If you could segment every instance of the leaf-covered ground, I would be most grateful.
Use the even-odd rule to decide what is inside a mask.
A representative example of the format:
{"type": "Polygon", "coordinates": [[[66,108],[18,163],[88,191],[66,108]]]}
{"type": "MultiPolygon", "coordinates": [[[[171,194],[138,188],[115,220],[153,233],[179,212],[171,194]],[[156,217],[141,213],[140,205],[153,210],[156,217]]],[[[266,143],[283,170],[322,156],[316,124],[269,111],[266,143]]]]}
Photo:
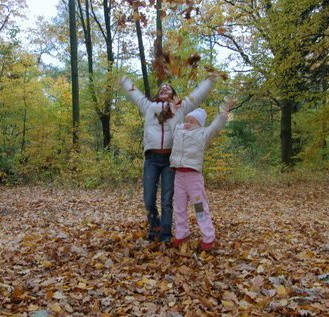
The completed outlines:
{"type": "Polygon", "coordinates": [[[245,187],[208,191],[210,204],[214,217],[218,239],[215,252],[199,254],[195,250],[200,235],[192,214],[191,219],[192,232],[191,239],[178,250],[159,243],[149,243],[144,240],[145,226],[145,216],[140,190],[97,190],[89,191],[34,187],[0,188],[0,316],[24,316],[39,317],[62,316],[151,316],[155,317],[248,316],[329,316],[329,238],[328,234],[329,204],[329,191],[324,185],[297,184],[289,187],[279,186],[269,188],[245,187]]]}

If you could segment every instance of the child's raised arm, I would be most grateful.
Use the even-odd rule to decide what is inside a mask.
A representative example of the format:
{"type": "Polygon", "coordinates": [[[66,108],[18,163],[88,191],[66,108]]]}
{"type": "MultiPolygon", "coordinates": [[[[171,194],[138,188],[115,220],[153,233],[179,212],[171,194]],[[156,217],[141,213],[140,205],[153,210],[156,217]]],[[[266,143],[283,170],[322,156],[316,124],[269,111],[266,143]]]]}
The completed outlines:
{"type": "Polygon", "coordinates": [[[228,113],[232,107],[236,104],[236,100],[234,99],[230,99],[225,105],[220,107],[221,111],[220,112],[206,129],[207,137],[206,136],[207,144],[225,127],[228,117],[228,113]]]}

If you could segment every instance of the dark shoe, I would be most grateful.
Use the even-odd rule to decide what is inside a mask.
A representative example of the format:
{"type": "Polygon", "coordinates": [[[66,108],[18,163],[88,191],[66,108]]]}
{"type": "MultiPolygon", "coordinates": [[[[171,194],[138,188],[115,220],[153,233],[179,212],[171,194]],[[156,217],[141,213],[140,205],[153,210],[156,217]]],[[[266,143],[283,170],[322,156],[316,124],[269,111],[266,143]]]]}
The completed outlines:
{"type": "Polygon", "coordinates": [[[162,237],[161,235],[160,241],[165,243],[168,244],[166,243],[171,243],[172,237],[171,235],[163,235],[162,237]]]}
{"type": "Polygon", "coordinates": [[[158,241],[160,239],[161,227],[156,227],[149,229],[147,235],[147,240],[152,241],[158,241]]]}

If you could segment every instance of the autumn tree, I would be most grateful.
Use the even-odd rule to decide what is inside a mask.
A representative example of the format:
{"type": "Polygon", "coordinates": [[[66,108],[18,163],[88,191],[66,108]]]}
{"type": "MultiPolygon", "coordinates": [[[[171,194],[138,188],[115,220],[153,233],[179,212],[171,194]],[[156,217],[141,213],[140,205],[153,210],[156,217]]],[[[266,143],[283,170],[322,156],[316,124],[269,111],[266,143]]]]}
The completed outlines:
{"type": "Polygon", "coordinates": [[[139,55],[141,66],[143,78],[145,94],[148,97],[152,96],[151,95],[149,80],[148,75],[146,64],[145,50],[144,47],[142,29],[141,25],[141,21],[144,21],[145,25],[146,24],[146,20],[145,15],[139,12],[138,7],[138,2],[134,1],[132,2],[133,10],[133,16],[135,21],[137,38],[138,41],[139,55]]]}
{"type": "Polygon", "coordinates": [[[115,60],[114,51],[113,49],[117,25],[115,19],[114,22],[116,4],[104,0],[101,4],[88,0],[83,1],[78,0],[80,23],[83,29],[84,39],[87,55],[88,67],[89,89],[94,107],[95,110],[101,123],[103,136],[103,149],[110,147],[112,135],[111,128],[111,115],[114,102],[113,75],[113,67],[115,60]],[[96,58],[93,53],[96,49],[98,50],[97,57],[104,56],[99,50],[104,47],[105,47],[106,78],[104,86],[104,90],[100,96],[98,96],[95,86],[94,66],[96,58]],[[96,48],[96,43],[102,43],[103,44],[98,44],[98,48],[96,48]]]}
{"type": "Polygon", "coordinates": [[[0,80],[3,75],[8,67],[9,67],[12,60],[13,54],[18,45],[17,34],[19,31],[16,19],[23,17],[23,11],[22,9],[26,8],[26,4],[25,0],[16,1],[14,0],[0,0],[0,55],[1,59],[0,66],[0,80]]]}
{"type": "Polygon", "coordinates": [[[16,23],[17,23],[15,19],[19,17],[24,17],[23,13],[25,8],[26,8],[26,1],[24,0],[0,0],[0,36],[4,37],[3,36],[7,33],[7,35],[12,31],[16,29],[17,27],[16,23]]]}
{"type": "Polygon", "coordinates": [[[215,36],[217,45],[230,50],[240,57],[241,65],[241,71],[250,73],[257,84],[254,91],[249,91],[248,98],[269,100],[281,111],[281,161],[289,166],[292,162],[293,150],[292,127],[292,116],[302,105],[302,101],[298,96],[307,94],[310,88],[310,65],[314,65],[317,58],[321,65],[326,59],[325,54],[321,53],[323,45],[327,42],[325,34],[328,24],[326,17],[328,13],[328,1],[317,1],[311,0],[300,2],[293,2],[285,0],[277,1],[229,1],[215,0],[203,5],[203,12],[198,20],[200,28],[198,30],[204,37],[215,36]],[[307,63],[307,58],[314,61],[307,63]]]}
{"type": "Polygon", "coordinates": [[[79,122],[79,92],[78,69],[78,51],[76,22],[76,17],[75,0],[69,0],[69,6],[70,28],[70,41],[71,63],[71,69],[72,91],[72,99],[73,121],[73,143],[77,145],[79,138],[78,139],[79,122]]]}
{"type": "Polygon", "coordinates": [[[45,160],[41,160],[47,156],[51,157],[54,153],[50,150],[52,142],[56,142],[56,138],[52,137],[46,137],[53,133],[51,115],[48,107],[50,103],[44,94],[44,90],[46,86],[46,78],[42,78],[41,74],[33,55],[23,54],[16,51],[15,56],[10,65],[4,73],[1,81],[0,98],[1,102],[0,113],[0,145],[1,152],[0,165],[0,169],[8,175],[15,172],[21,176],[26,175],[24,171],[30,166],[35,165],[44,166],[45,160]],[[44,150],[48,153],[43,156],[44,150]]]}
{"type": "MultiPolygon", "coordinates": [[[[156,38],[154,42],[154,56],[155,62],[160,61],[164,58],[163,53],[163,24],[162,19],[163,21],[162,6],[162,0],[157,0],[156,3],[156,38]]],[[[158,80],[158,85],[162,81],[160,77],[158,80]]]]}
{"type": "Polygon", "coordinates": [[[94,82],[94,63],[93,48],[91,28],[91,24],[90,1],[86,0],[84,4],[84,10],[83,10],[81,1],[78,0],[79,16],[80,22],[83,30],[87,55],[88,65],[88,69],[89,89],[90,93],[93,103],[97,105],[97,99],[95,87],[94,82]]]}
{"type": "Polygon", "coordinates": [[[51,76],[55,76],[56,70],[55,68],[59,69],[59,65],[49,65],[49,64],[44,62],[43,59],[44,56],[51,57],[58,62],[58,64],[62,62],[59,57],[59,51],[58,49],[59,45],[58,41],[56,44],[57,39],[53,34],[58,31],[53,23],[46,20],[41,16],[37,17],[37,24],[27,29],[28,34],[26,39],[30,44],[27,52],[34,54],[36,58],[38,64],[44,71],[49,70],[51,71],[51,76]]]}

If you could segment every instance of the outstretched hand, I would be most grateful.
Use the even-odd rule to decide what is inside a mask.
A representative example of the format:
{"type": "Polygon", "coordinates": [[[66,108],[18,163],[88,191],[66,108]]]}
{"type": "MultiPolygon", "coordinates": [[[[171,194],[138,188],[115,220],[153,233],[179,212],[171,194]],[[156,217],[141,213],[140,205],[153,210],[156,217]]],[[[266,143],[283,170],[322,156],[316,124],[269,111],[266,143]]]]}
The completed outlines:
{"type": "Polygon", "coordinates": [[[123,77],[119,78],[119,84],[122,85],[126,78],[126,76],[121,76],[123,77]]]}
{"type": "Polygon", "coordinates": [[[237,103],[237,99],[235,98],[230,98],[226,103],[226,105],[225,105],[228,109],[228,111],[230,111],[235,107],[237,103]]]}
{"type": "Polygon", "coordinates": [[[170,107],[172,112],[175,114],[180,107],[181,105],[181,101],[178,97],[177,95],[174,95],[170,101],[169,102],[170,107]]]}
{"type": "Polygon", "coordinates": [[[226,104],[220,107],[221,111],[222,112],[226,114],[232,110],[235,106],[237,102],[238,101],[234,98],[231,98],[225,103],[226,104]]]}
{"type": "Polygon", "coordinates": [[[215,71],[211,72],[210,72],[208,77],[213,81],[217,80],[218,78],[219,77],[224,80],[227,80],[228,78],[228,77],[227,73],[223,72],[215,71]]]}
{"type": "Polygon", "coordinates": [[[208,78],[212,80],[212,81],[216,81],[218,78],[219,77],[224,80],[227,80],[228,78],[228,74],[225,72],[216,70],[216,69],[210,66],[206,66],[203,68],[205,68],[209,75],[208,74],[208,78]]]}

